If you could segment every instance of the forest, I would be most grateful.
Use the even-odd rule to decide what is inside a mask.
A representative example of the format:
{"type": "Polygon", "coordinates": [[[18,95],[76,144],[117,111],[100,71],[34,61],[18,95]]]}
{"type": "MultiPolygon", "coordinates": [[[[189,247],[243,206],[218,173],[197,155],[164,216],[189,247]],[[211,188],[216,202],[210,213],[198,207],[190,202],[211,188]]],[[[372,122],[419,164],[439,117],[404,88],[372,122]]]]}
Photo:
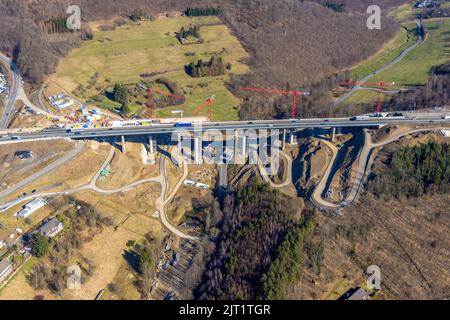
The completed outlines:
{"type": "Polygon", "coordinates": [[[397,152],[395,152],[388,166],[388,169],[383,172],[376,174],[369,183],[369,190],[377,196],[387,198],[414,197],[418,197],[424,194],[441,193],[447,193],[450,189],[450,145],[445,143],[441,143],[434,141],[412,147],[406,147],[397,152]]]}
{"type": "MultiPolygon", "coordinates": [[[[194,293],[196,298],[203,299],[260,299],[265,297],[263,277],[268,271],[273,261],[277,259],[283,261],[282,272],[288,272],[284,263],[285,259],[284,250],[276,251],[283,242],[289,230],[300,223],[300,213],[303,207],[297,203],[299,201],[287,197],[272,189],[268,185],[256,180],[251,180],[244,186],[224,196],[222,206],[223,218],[221,224],[221,231],[216,242],[215,249],[211,256],[207,258],[206,269],[201,280],[194,293]]],[[[297,239],[290,237],[287,243],[296,242],[297,239]]],[[[278,281],[270,275],[266,281],[278,281]]],[[[294,252],[288,252],[287,256],[291,256],[294,252]]]]}
{"type": "Polygon", "coordinates": [[[306,239],[311,237],[315,228],[315,222],[312,218],[304,222],[300,223],[289,230],[283,241],[277,249],[276,258],[270,266],[267,272],[261,279],[262,285],[262,299],[277,300],[286,299],[286,292],[289,286],[298,281],[301,275],[301,266],[304,259],[304,250],[306,239]]]}

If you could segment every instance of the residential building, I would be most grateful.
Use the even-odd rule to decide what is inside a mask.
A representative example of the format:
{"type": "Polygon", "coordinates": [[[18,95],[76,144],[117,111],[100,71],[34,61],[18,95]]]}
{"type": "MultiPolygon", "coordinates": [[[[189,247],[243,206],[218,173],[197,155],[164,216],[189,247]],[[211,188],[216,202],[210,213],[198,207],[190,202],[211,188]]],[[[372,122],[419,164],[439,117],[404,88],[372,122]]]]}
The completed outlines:
{"type": "Polygon", "coordinates": [[[39,228],[38,231],[43,235],[49,238],[56,236],[57,234],[63,230],[63,224],[59,220],[55,218],[51,218],[51,219],[47,221],[44,225],[39,228]]]}
{"type": "Polygon", "coordinates": [[[36,198],[30,202],[25,205],[22,210],[21,210],[14,215],[18,217],[25,218],[27,217],[39,209],[47,204],[47,199],[41,198],[36,198]]]}

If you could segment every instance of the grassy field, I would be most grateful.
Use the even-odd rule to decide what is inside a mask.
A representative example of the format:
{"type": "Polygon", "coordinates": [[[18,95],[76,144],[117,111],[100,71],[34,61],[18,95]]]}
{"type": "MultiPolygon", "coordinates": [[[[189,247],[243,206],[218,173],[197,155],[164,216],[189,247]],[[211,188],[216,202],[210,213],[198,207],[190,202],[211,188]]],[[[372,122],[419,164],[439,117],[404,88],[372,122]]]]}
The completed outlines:
{"type": "MultiPolygon", "coordinates": [[[[373,110],[377,109],[376,108],[377,103],[378,99],[378,92],[370,90],[358,90],[345,102],[350,104],[354,104],[362,102],[370,103],[373,107],[373,110]]],[[[382,94],[382,101],[387,101],[390,99],[391,95],[382,94]]]]}
{"type": "Polygon", "coordinates": [[[416,24],[407,24],[401,27],[394,39],[389,42],[379,51],[373,56],[367,60],[362,63],[354,69],[353,69],[351,74],[352,78],[356,80],[368,75],[374,71],[380,68],[384,65],[395,59],[400,53],[408,47],[412,45],[416,42],[417,36],[416,24]]]}
{"type": "Polygon", "coordinates": [[[415,8],[414,5],[415,1],[414,3],[410,3],[404,4],[395,9],[390,12],[389,12],[388,16],[393,18],[400,22],[404,22],[406,21],[413,20],[414,19],[416,14],[420,13],[420,9],[415,8]]]}
{"type": "MultiPolygon", "coordinates": [[[[372,77],[369,81],[374,82],[380,81],[391,82],[395,82],[397,86],[388,88],[394,90],[406,86],[422,85],[426,83],[430,74],[430,70],[432,66],[442,63],[450,59],[450,51],[448,47],[448,34],[450,30],[450,19],[433,19],[424,21],[428,34],[425,42],[413,50],[399,62],[390,68],[372,77]]],[[[408,23],[403,25],[401,33],[392,41],[373,57],[362,64],[353,70],[352,75],[352,79],[359,79],[384,65],[395,58],[401,51],[415,42],[416,36],[416,27],[415,23],[408,23]]],[[[346,104],[363,103],[371,103],[376,104],[378,93],[364,90],[356,92],[345,102],[346,104]]],[[[391,96],[387,95],[383,97],[383,101],[388,100],[391,96]]]]}
{"type": "MultiPolygon", "coordinates": [[[[94,31],[94,40],[86,41],[81,48],[73,50],[69,56],[63,60],[58,69],[56,74],[51,77],[49,89],[47,94],[63,89],[74,94],[85,101],[99,94],[106,88],[110,87],[117,82],[125,84],[137,83],[142,80],[154,80],[162,76],[177,84],[179,88],[188,91],[186,103],[182,106],[160,110],[156,115],[162,117],[171,116],[170,109],[185,109],[185,117],[189,115],[212,94],[216,94],[213,116],[215,120],[229,120],[237,118],[237,109],[232,107],[239,105],[239,101],[227,90],[225,83],[229,80],[229,75],[217,77],[192,78],[185,73],[184,66],[191,62],[199,59],[208,60],[214,54],[221,55],[225,63],[231,63],[232,67],[230,72],[236,74],[248,72],[248,67],[240,61],[248,55],[238,41],[220,21],[217,17],[179,17],[175,18],[159,18],[153,21],[142,21],[138,23],[129,23],[119,27],[112,31],[98,31],[99,23],[90,25],[94,31]],[[200,35],[204,42],[196,44],[183,45],[175,38],[175,34],[182,26],[187,27],[191,24],[200,26],[200,35]],[[145,79],[139,76],[143,73],[160,73],[145,79]]],[[[112,108],[119,107],[116,103],[108,99],[100,99],[104,101],[93,103],[103,107],[112,108]]],[[[130,105],[132,111],[136,111],[143,106],[130,105]]],[[[206,115],[208,111],[204,110],[201,115],[206,115]]]]}
{"type": "Polygon", "coordinates": [[[391,68],[380,73],[373,77],[370,81],[378,81],[383,80],[388,82],[393,81],[400,85],[422,85],[427,81],[431,67],[449,60],[450,58],[450,51],[448,47],[448,34],[450,30],[450,19],[441,19],[439,20],[430,20],[424,22],[428,33],[427,37],[424,43],[412,51],[401,61],[391,68]]]}

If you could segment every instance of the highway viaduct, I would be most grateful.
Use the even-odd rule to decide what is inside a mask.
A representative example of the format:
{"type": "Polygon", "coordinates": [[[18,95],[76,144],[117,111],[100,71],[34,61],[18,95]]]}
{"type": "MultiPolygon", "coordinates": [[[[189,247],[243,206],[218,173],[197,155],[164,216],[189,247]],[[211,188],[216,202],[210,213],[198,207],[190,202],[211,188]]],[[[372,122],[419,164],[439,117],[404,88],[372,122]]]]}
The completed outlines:
{"type": "MultiPolygon", "coordinates": [[[[260,148],[259,143],[269,140],[266,145],[271,146],[280,141],[279,147],[283,148],[286,142],[295,143],[295,136],[299,130],[310,129],[319,129],[328,130],[332,140],[336,131],[346,128],[376,128],[390,124],[429,125],[441,125],[450,124],[450,119],[444,115],[433,113],[425,113],[421,114],[413,114],[398,118],[392,117],[367,117],[362,120],[343,118],[296,119],[276,120],[234,121],[222,122],[201,122],[170,124],[155,124],[151,126],[119,127],[109,127],[73,129],[63,129],[57,128],[38,130],[15,129],[0,131],[0,144],[17,143],[21,142],[63,138],[76,139],[104,139],[116,137],[120,137],[122,141],[122,151],[126,152],[125,145],[126,137],[145,137],[149,159],[153,159],[158,149],[157,143],[176,144],[181,148],[188,149],[192,147],[193,151],[192,157],[195,164],[202,164],[201,158],[204,143],[213,141],[216,147],[220,148],[221,144],[234,149],[234,155],[229,157],[222,157],[225,163],[229,163],[232,157],[239,165],[248,155],[248,150],[260,148]],[[219,140],[216,136],[222,136],[219,140]]],[[[220,160],[219,156],[214,158],[220,160]]]]}

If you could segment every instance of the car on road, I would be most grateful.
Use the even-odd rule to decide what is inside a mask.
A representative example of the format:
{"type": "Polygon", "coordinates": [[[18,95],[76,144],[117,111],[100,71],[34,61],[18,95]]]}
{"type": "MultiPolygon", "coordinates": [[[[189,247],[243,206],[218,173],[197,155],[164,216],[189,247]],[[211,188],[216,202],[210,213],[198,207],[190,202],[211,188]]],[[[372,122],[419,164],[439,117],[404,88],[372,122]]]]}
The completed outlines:
{"type": "Polygon", "coordinates": [[[178,122],[179,123],[175,123],[174,127],[191,127],[192,125],[192,123],[188,123],[178,122]]]}

